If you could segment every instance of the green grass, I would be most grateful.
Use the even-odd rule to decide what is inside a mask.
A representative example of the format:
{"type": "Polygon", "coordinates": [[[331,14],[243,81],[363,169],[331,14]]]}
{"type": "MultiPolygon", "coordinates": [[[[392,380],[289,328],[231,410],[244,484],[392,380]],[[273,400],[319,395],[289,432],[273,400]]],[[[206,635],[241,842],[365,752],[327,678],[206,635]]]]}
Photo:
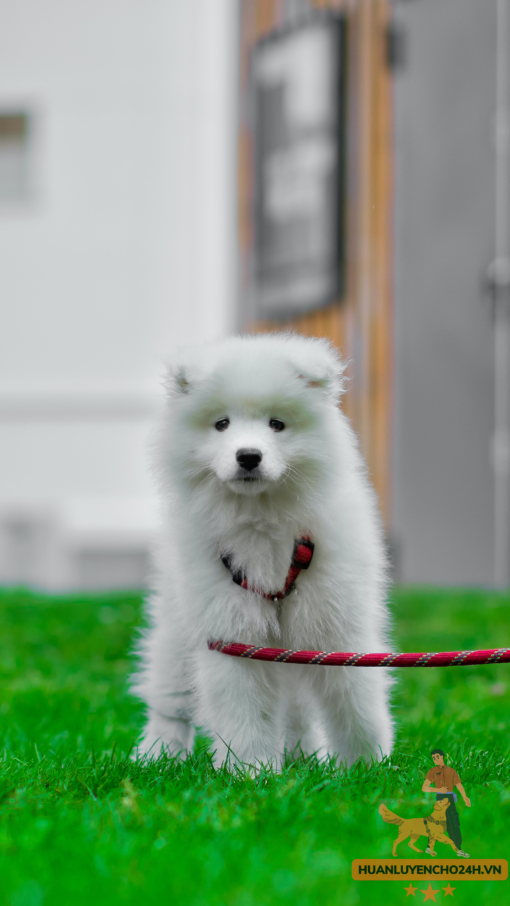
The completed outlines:
{"type": "MultiPolygon", "coordinates": [[[[140,705],[127,694],[126,678],[131,668],[129,653],[134,631],[140,620],[140,598],[136,594],[52,599],[21,591],[0,593],[0,855],[0,904],[8,906],[101,906],[105,904],[185,904],[191,906],[251,906],[255,904],[385,904],[407,900],[402,882],[354,882],[350,876],[352,858],[389,857],[396,829],[383,823],[376,809],[381,802],[407,817],[429,814],[432,798],[421,793],[422,780],[431,763],[428,752],[437,745],[446,750],[473,802],[470,811],[458,802],[465,848],[472,856],[508,858],[510,849],[510,764],[508,734],[510,713],[510,666],[399,670],[393,708],[398,727],[396,747],[390,763],[358,765],[345,772],[313,760],[289,764],[279,776],[264,770],[256,777],[214,769],[204,741],[186,762],[163,759],[150,763],[133,763],[128,757],[144,718],[140,705]]],[[[393,594],[395,633],[401,651],[510,646],[510,596],[488,592],[401,588],[393,594]]],[[[458,902],[496,905],[508,902],[510,882],[452,882],[458,902]]],[[[439,857],[450,857],[451,848],[437,844],[439,857]]],[[[408,858],[413,853],[403,843],[399,854],[408,858]]],[[[444,897],[440,882],[435,884],[438,903],[444,897]]],[[[411,903],[425,900],[419,890],[411,903]]]]}

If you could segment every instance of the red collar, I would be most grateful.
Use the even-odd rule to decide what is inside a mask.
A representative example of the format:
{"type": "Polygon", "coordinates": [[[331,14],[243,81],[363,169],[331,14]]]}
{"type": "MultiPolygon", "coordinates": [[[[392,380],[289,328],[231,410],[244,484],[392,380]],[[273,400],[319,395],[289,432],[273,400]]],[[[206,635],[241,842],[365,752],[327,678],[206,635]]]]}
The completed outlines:
{"type": "Polygon", "coordinates": [[[294,548],[290,566],[283,590],[279,592],[265,593],[259,589],[250,587],[247,579],[242,570],[234,572],[231,566],[231,554],[221,555],[222,561],[232,574],[233,581],[244,589],[252,591],[269,600],[280,601],[291,593],[295,588],[295,582],[301,570],[307,570],[312,560],[314,549],[314,545],[307,535],[296,540],[294,544],[294,548]]]}

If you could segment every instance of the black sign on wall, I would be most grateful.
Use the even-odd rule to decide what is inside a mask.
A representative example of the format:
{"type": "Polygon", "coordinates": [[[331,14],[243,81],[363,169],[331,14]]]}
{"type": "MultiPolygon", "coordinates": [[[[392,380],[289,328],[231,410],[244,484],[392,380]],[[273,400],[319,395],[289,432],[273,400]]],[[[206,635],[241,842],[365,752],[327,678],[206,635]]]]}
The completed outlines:
{"type": "Polygon", "coordinates": [[[257,316],[266,319],[289,318],[330,304],[341,297],[344,289],[344,225],[345,65],[345,21],[339,17],[318,15],[293,28],[276,32],[255,46],[253,62],[255,207],[254,276],[257,316]]]}

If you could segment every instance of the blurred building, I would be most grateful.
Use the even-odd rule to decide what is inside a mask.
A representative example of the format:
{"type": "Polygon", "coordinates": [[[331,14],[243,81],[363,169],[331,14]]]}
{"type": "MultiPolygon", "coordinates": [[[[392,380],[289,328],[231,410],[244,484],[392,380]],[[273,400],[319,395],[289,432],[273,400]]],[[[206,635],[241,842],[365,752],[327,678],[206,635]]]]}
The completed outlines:
{"type": "Polygon", "coordinates": [[[52,588],[138,586],[146,581],[147,548],[156,518],[146,452],[149,428],[160,397],[162,362],[175,345],[197,337],[223,335],[233,327],[233,139],[235,94],[234,59],[235,15],[229,0],[144,0],[0,0],[0,583],[23,582],[52,588]]]}
{"type": "Polygon", "coordinates": [[[342,402],[358,433],[377,493],[388,533],[391,525],[391,445],[393,378],[393,159],[392,74],[388,63],[389,5],[381,0],[361,0],[357,2],[285,3],[244,0],[241,6],[240,37],[240,111],[239,148],[240,248],[241,252],[240,287],[245,319],[253,330],[271,330],[279,325],[311,335],[328,335],[349,362],[349,392],[342,402]]]}
{"type": "Polygon", "coordinates": [[[419,0],[411,4],[399,4],[395,14],[405,39],[405,60],[395,75],[395,211],[396,215],[395,322],[396,331],[395,422],[392,529],[397,543],[401,576],[406,581],[463,584],[492,584],[493,578],[494,518],[494,482],[491,464],[491,443],[494,427],[494,328],[490,305],[483,292],[487,269],[495,254],[495,214],[496,0],[419,0]]]}
{"type": "MultiPolygon", "coordinates": [[[[242,275],[245,305],[253,329],[266,330],[280,323],[309,334],[329,335],[350,362],[351,386],[343,404],[357,431],[380,502],[397,578],[402,581],[453,584],[489,584],[493,581],[494,495],[490,453],[494,417],[493,328],[489,304],[483,305],[482,286],[495,251],[494,118],[496,103],[496,0],[416,0],[412,3],[377,0],[295,0],[246,0],[242,3],[240,169],[242,275]],[[297,174],[295,161],[312,133],[300,137],[298,125],[284,137],[270,117],[279,93],[286,94],[289,109],[300,94],[306,109],[305,72],[313,56],[314,30],[332,28],[332,19],[345,26],[341,89],[337,81],[336,102],[341,109],[346,139],[338,158],[344,170],[343,214],[345,229],[341,237],[342,284],[336,293],[303,311],[296,292],[290,312],[274,304],[274,272],[284,274],[286,259],[292,255],[292,230],[302,225],[294,246],[303,259],[306,242],[305,219],[299,209],[306,166],[297,174]],[[269,255],[261,243],[257,215],[261,186],[280,246],[269,255]],[[273,100],[264,100],[260,87],[261,51],[264,47],[265,84],[272,80],[273,100]],[[280,173],[280,195],[287,197],[286,207],[275,208],[274,173],[280,173]],[[278,231],[292,205],[288,197],[294,197],[294,209],[283,228],[278,231]],[[284,145],[285,167],[278,166],[282,151],[284,145]],[[266,300],[273,298],[273,315],[266,300]]],[[[325,218],[334,186],[318,179],[325,218]]],[[[318,96],[316,63],[308,91],[318,96]]],[[[322,274],[329,273],[324,255],[322,274]]]]}
{"type": "Polygon", "coordinates": [[[150,426],[159,403],[161,363],[176,344],[241,329],[265,330],[283,326],[331,338],[349,360],[350,387],[344,405],[357,430],[379,498],[398,578],[407,582],[482,584],[492,581],[493,483],[489,454],[493,420],[493,327],[480,290],[494,251],[495,0],[419,0],[389,4],[389,0],[79,0],[0,0],[0,555],[0,584],[22,582],[52,588],[138,586],[146,581],[148,548],[157,519],[146,451],[150,426]]]}

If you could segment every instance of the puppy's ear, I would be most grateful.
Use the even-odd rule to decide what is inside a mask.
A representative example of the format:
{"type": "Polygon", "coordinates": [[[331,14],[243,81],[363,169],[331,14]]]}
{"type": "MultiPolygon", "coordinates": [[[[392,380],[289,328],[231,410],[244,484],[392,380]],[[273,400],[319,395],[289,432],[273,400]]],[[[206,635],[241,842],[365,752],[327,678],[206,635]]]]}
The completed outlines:
{"type": "Polygon", "coordinates": [[[307,387],[312,388],[319,388],[326,389],[328,384],[327,378],[314,378],[308,377],[303,374],[299,374],[298,377],[300,380],[304,381],[307,387]]]}
{"type": "Polygon", "coordinates": [[[343,393],[345,389],[345,381],[344,376],[345,367],[340,360],[332,360],[325,369],[316,370],[308,372],[301,371],[298,375],[299,380],[303,381],[307,388],[321,390],[336,402],[343,393]]]}
{"type": "Polygon", "coordinates": [[[177,366],[169,365],[164,376],[164,386],[167,394],[170,399],[184,394],[188,394],[192,388],[187,372],[181,364],[177,366]]]}
{"type": "Polygon", "coordinates": [[[191,387],[187,377],[184,370],[180,369],[174,378],[175,384],[176,389],[178,393],[186,394],[190,392],[191,387]]]}
{"type": "Polygon", "coordinates": [[[174,349],[171,357],[167,359],[164,382],[168,399],[176,399],[183,396],[193,394],[201,383],[207,372],[204,366],[208,362],[207,348],[200,346],[179,346],[174,349]]]}

